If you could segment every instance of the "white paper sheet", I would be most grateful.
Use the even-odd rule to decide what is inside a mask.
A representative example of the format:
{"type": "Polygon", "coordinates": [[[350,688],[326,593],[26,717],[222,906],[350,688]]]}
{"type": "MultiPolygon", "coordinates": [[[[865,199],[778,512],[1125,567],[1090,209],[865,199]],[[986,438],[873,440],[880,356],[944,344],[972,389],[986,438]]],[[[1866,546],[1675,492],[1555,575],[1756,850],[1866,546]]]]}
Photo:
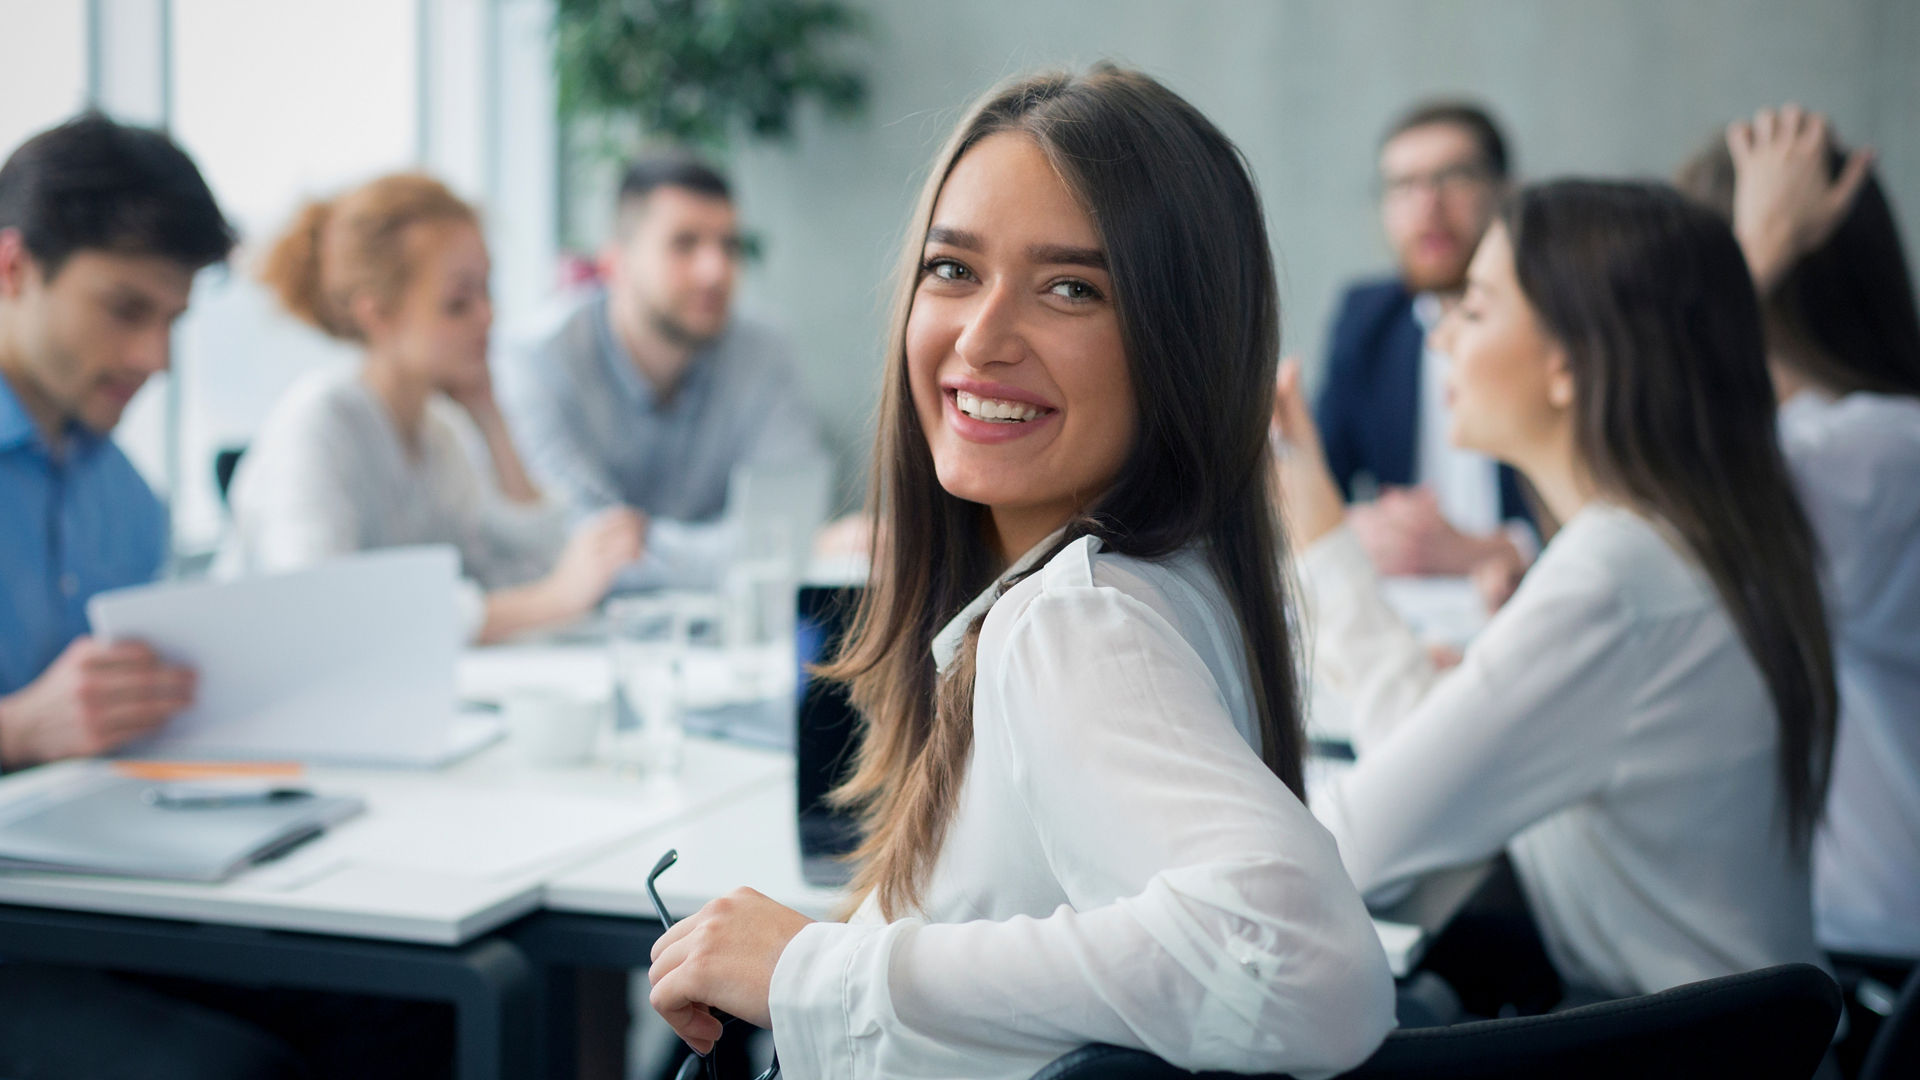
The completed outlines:
{"type": "Polygon", "coordinates": [[[102,638],[144,641],[168,659],[198,670],[196,701],[155,736],[130,745],[122,752],[134,756],[261,759],[430,764],[447,755],[454,716],[456,652],[459,640],[453,601],[459,557],[450,545],[385,550],[342,558],[299,572],[226,581],[144,586],[98,594],[88,604],[93,631],[102,638]]]}

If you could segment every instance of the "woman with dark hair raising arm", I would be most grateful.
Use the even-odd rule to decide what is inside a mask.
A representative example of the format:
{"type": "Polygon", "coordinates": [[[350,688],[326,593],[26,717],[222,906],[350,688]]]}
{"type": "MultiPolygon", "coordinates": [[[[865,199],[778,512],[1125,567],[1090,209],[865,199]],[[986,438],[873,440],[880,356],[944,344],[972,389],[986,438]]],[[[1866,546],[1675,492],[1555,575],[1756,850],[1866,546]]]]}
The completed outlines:
{"type": "Polygon", "coordinates": [[[1451,356],[1452,440],[1507,461],[1527,476],[1563,527],[1455,669],[1441,674],[1384,602],[1363,550],[1341,523],[1340,497],[1324,465],[1294,370],[1284,374],[1275,414],[1292,450],[1283,467],[1283,501],[1301,556],[1317,670],[1352,698],[1356,766],[1314,794],[1314,810],[1336,835],[1345,864],[1364,893],[1395,885],[1430,870],[1506,852],[1560,980],[1572,995],[1627,995],[1782,962],[1819,962],[1809,906],[1808,841],[1823,802],[1836,703],[1827,629],[1815,573],[1815,544],[1777,445],[1755,293],[1727,226],[1667,189],[1648,185],[1567,181],[1523,190],[1481,243],[1462,303],[1436,328],[1434,345],[1451,356]]]}
{"type": "Polygon", "coordinates": [[[971,112],[937,160],[912,223],[885,374],[871,501],[881,545],[849,642],[829,671],[849,683],[867,729],[855,772],[839,796],[866,813],[850,922],[815,924],[751,891],[735,892],[675,926],[654,949],[652,1004],[692,1045],[704,1050],[720,1032],[712,1008],[772,1027],[787,1077],[1023,1077],[1075,1046],[1096,1041],[1143,1047],[1184,1066],[1331,1075],[1365,1059],[1393,1024],[1391,984],[1378,941],[1331,841],[1300,802],[1302,741],[1268,482],[1267,414],[1278,351],[1278,303],[1259,199],[1238,150],[1193,107],[1144,75],[1102,67],[1085,76],[1040,76],[993,93],[971,112]]]}
{"type": "Polygon", "coordinates": [[[1790,106],[1738,123],[1681,171],[1681,189],[1732,222],[1761,294],[1783,449],[1822,545],[1841,699],[1831,790],[1814,846],[1815,913],[1819,940],[1828,950],[1891,957],[1920,957],[1920,313],[1893,211],[1867,151],[1843,152],[1831,141],[1824,118],[1790,106]]]}

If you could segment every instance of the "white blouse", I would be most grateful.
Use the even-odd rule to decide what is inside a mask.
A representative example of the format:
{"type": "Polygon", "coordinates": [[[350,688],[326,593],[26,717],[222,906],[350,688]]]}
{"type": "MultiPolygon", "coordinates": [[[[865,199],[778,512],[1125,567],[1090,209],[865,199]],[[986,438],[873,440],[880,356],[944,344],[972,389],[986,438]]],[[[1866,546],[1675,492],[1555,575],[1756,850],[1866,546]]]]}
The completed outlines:
{"type": "Polygon", "coordinates": [[[1251,750],[1255,724],[1235,619],[1203,559],[1191,552],[1157,563],[1106,553],[1090,538],[1077,541],[995,601],[990,590],[954,619],[935,642],[935,660],[944,668],[970,620],[991,603],[978,648],[971,760],[955,814],[916,916],[886,923],[871,897],[848,924],[812,923],[789,944],[774,970],[770,1009],[783,1072],[795,1080],[852,1078],[1022,1080],[1059,1055],[1090,1041],[1142,1048],[1183,1066],[1326,1076],[1352,1067],[1371,1053],[1394,1023],[1393,988],[1379,940],[1326,832],[1251,750]]]}
{"type": "Polygon", "coordinates": [[[1353,702],[1354,766],[1310,792],[1314,811],[1336,836],[1345,865],[1364,894],[1399,885],[1425,872],[1508,852],[1553,962],[1571,987],[1624,996],[1787,961],[1821,962],[1812,933],[1809,870],[1785,839],[1778,774],[1776,713],[1762,677],[1704,572],[1656,524],[1618,507],[1593,503],[1567,523],[1454,669],[1441,674],[1381,596],[1378,580],[1355,536],[1343,526],[1302,553],[1317,673],[1353,702]]]}
{"type": "Polygon", "coordinates": [[[229,494],[232,524],[216,563],[216,573],[228,576],[298,569],[341,554],[401,545],[451,543],[459,549],[464,576],[458,600],[463,623],[471,637],[485,619],[483,590],[521,584],[548,573],[566,540],[563,510],[547,503],[523,505],[508,501],[476,466],[460,436],[464,416],[453,402],[437,397],[428,403],[416,447],[407,448],[383,403],[353,367],[314,372],[298,381],[271,409],[238,467],[229,494]]]}
{"type": "Polygon", "coordinates": [[[1920,399],[1857,393],[1835,400],[1804,391],[1783,404],[1779,417],[1783,449],[1825,553],[1841,705],[1826,818],[1814,844],[1815,912],[1820,943],[1834,950],[1920,958],[1920,399]]]}

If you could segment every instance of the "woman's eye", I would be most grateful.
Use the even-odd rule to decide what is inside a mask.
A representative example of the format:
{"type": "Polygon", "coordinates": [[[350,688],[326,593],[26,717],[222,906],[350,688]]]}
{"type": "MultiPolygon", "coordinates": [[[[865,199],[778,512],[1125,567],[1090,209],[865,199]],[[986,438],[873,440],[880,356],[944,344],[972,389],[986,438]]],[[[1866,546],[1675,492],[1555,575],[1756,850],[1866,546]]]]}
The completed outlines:
{"type": "Polygon", "coordinates": [[[928,261],[923,268],[924,272],[940,279],[950,281],[967,280],[971,275],[965,266],[953,260],[941,258],[928,261]]]}
{"type": "Polygon", "coordinates": [[[1101,293],[1091,285],[1083,281],[1069,279],[1058,282],[1051,286],[1050,291],[1056,295],[1071,301],[1083,302],[1101,299],[1101,293]]]}

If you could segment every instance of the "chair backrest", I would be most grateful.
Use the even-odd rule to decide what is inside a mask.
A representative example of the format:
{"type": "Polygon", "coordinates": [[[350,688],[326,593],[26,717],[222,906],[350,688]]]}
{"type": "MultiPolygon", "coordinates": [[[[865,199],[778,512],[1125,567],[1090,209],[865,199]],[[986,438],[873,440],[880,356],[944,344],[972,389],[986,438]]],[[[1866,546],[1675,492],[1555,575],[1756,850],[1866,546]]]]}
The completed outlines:
{"type": "Polygon", "coordinates": [[[1870,1046],[1857,1080],[1898,1080],[1920,1076],[1920,964],[1916,964],[1903,986],[1892,1012],[1886,1017],[1870,1046]]]}
{"type": "MultiPolygon", "coordinates": [[[[1821,1063],[1840,1015],[1840,989],[1823,970],[1797,963],[1695,983],[1654,994],[1606,1002],[1553,1014],[1393,1032],[1373,1057],[1345,1076],[1350,1080],[1517,1080],[1545,1076],[1580,1078],[1589,1077],[1689,1078],[1722,1075],[1758,1080],[1807,1080],[1821,1063]]],[[[1095,1045],[1072,1052],[1037,1073],[1033,1080],[1185,1080],[1195,1075],[1142,1052],[1095,1045]]],[[[1229,1074],[1197,1074],[1198,1078],[1224,1080],[1229,1074]]]]}
{"type": "Polygon", "coordinates": [[[232,479],[247,448],[243,446],[222,448],[216,452],[214,463],[216,487],[223,504],[228,502],[232,479]]]}

